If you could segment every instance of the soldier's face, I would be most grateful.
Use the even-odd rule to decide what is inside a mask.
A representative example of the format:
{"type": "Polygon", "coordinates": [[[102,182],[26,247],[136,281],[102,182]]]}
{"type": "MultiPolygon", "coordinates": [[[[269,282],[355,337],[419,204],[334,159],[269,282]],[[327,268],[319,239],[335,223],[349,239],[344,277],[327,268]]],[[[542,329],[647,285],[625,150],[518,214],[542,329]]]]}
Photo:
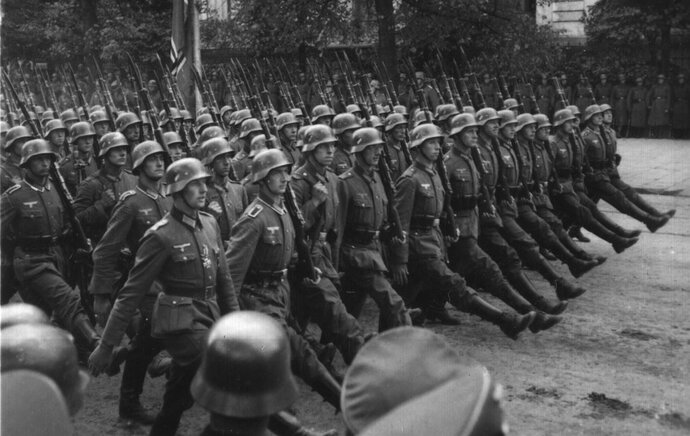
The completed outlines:
{"type": "Polygon", "coordinates": [[[293,141],[296,140],[298,129],[298,125],[296,124],[293,124],[283,127],[282,131],[285,136],[289,141],[293,141]]]}
{"type": "Polygon", "coordinates": [[[483,126],[483,131],[489,136],[493,138],[497,137],[498,135],[499,128],[499,124],[498,120],[490,120],[492,121],[487,121],[483,126]]]}
{"type": "Polygon", "coordinates": [[[433,162],[437,159],[440,153],[441,149],[441,145],[439,139],[430,139],[425,141],[421,146],[420,150],[421,154],[429,160],[433,162]]]}
{"type": "Polygon", "coordinates": [[[64,142],[66,135],[65,131],[61,129],[60,130],[56,130],[50,133],[49,137],[49,141],[54,145],[57,146],[61,146],[64,142]]]}
{"type": "Polygon", "coordinates": [[[455,136],[455,138],[459,137],[462,144],[468,147],[476,147],[478,142],[478,131],[476,127],[470,127],[463,130],[460,134],[455,136]]]}
{"type": "Polygon", "coordinates": [[[109,150],[106,157],[108,161],[111,165],[120,167],[126,164],[127,151],[126,147],[116,147],[109,150]]]}
{"type": "Polygon", "coordinates": [[[516,129],[516,125],[514,124],[508,124],[500,129],[501,134],[506,138],[511,139],[515,138],[516,129]]]}
{"type": "Polygon", "coordinates": [[[608,110],[602,114],[603,118],[603,122],[608,124],[612,122],[613,116],[612,111],[608,110]]]}
{"type": "Polygon", "coordinates": [[[363,161],[366,165],[374,167],[378,165],[381,153],[382,147],[379,143],[376,145],[371,145],[364,149],[361,153],[363,161]]]}
{"type": "Polygon", "coordinates": [[[194,209],[200,209],[204,207],[206,199],[207,187],[206,182],[203,178],[199,180],[195,180],[191,182],[186,186],[182,192],[183,199],[188,206],[194,209]]]}
{"type": "Polygon", "coordinates": [[[110,131],[109,125],[105,122],[100,122],[102,123],[96,123],[94,126],[97,136],[102,136],[110,131]]]}
{"type": "Polygon", "coordinates": [[[268,175],[265,180],[265,184],[270,193],[274,195],[280,195],[284,194],[287,188],[287,184],[290,179],[289,169],[286,165],[285,167],[277,168],[271,171],[268,175]]]}
{"type": "Polygon", "coordinates": [[[406,129],[405,125],[401,124],[393,128],[392,132],[391,130],[391,135],[395,141],[401,141],[405,139],[405,129],[406,129]]]}
{"type": "Polygon", "coordinates": [[[231,161],[232,157],[231,153],[226,153],[221,155],[214,159],[213,163],[212,168],[215,174],[221,177],[225,177],[229,175],[230,170],[231,166],[231,161]]]}
{"type": "Polygon", "coordinates": [[[564,122],[561,127],[566,134],[569,134],[573,132],[575,123],[575,120],[571,120],[564,122]]]}
{"type": "Polygon", "coordinates": [[[184,121],[185,129],[189,130],[190,129],[191,129],[193,124],[191,120],[186,120],[184,121]]]}
{"type": "Polygon", "coordinates": [[[160,180],[163,176],[165,171],[164,160],[164,153],[157,153],[147,157],[144,162],[142,166],[142,172],[150,179],[155,181],[160,180]]]}
{"type": "Polygon", "coordinates": [[[536,132],[536,136],[540,141],[544,141],[548,140],[549,132],[549,128],[547,127],[543,127],[545,128],[539,128],[536,132]]]}
{"type": "Polygon", "coordinates": [[[91,135],[87,137],[82,137],[77,139],[76,144],[78,150],[82,153],[90,153],[93,149],[93,145],[94,139],[91,135]]]}
{"type": "Polygon", "coordinates": [[[590,119],[591,123],[595,126],[600,126],[603,122],[603,117],[601,113],[593,115],[590,119]]]}
{"type": "Polygon", "coordinates": [[[170,156],[172,161],[174,162],[184,157],[183,151],[180,147],[175,145],[176,146],[169,146],[170,156]]]}
{"type": "Polygon", "coordinates": [[[28,168],[32,175],[37,178],[43,178],[48,176],[51,163],[52,163],[52,158],[48,155],[38,155],[30,159],[28,163],[28,168]]]}
{"type": "Polygon", "coordinates": [[[123,133],[125,137],[126,137],[128,141],[133,142],[139,141],[140,137],[140,134],[139,127],[136,123],[132,125],[128,126],[123,133]]]}
{"type": "Polygon", "coordinates": [[[322,144],[316,147],[313,151],[313,156],[316,162],[320,165],[326,167],[330,166],[333,160],[335,149],[335,143],[329,143],[325,144],[322,144]]]}
{"type": "Polygon", "coordinates": [[[532,124],[524,127],[521,129],[521,133],[525,138],[529,140],[533,140],[535,138],[536,130],[536,125],[532,124]]]}
{"type": "Polygon", "coordinates": [[[25,138],[23,139],[19,139],[14,141],[12,145],[10,150],[15,156],[20,157],[21,157],[21,150],[23,146],[26,142],[28,142],[29,138],[25,138]]]}

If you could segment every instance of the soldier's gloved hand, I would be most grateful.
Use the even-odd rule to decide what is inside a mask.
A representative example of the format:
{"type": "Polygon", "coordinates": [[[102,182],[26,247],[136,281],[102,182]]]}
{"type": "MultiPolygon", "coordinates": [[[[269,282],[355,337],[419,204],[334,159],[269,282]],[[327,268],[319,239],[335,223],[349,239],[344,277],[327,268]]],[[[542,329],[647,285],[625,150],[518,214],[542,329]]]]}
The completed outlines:
{"type": "Polygon", "coordinates": [[[322,203],[328,198],[328,191],[326,187],[323,183],[319,182],[312,186],[312,197],[316,203],[320,205],[322,203]]]}
{"type": "Polygon", "coordinates": [[[310,279],[312,278],[306,277],[305,276],[304,281],[307,286],[313,286],[318,285],[322,277],[322,272],[318,267],[314,267],[315,272],[317,277],[316,280],[310,279]]]}
{"type": "Polygon", "coordinates": [[[105,344],[101,342],[91,354],[88,360],[88,365],[89,369],[93,376],[97,376],[106,369],[109,364],[112,357],[112,347],[105,344]]]}
{"type": "Polygon", "coordinates": [[[223,211],[222,211],[221,207],[218,202],[214,201],[208,205],[208,208],[212,210],[218,214],[222,214],[223,211]]]}
{"type": "Polygon", "coordinates": [[[97,323],[103,327],[105,327],[109,314],[112,308],[110,297],[108,294],[95,294],[94,297],[93,308],[96,320],[97,323]]]}
{"type": "Polygon", "coordinates": [[[408,281],[408,270],[406,264],[393,264],[391,267],[391,274],[394,284],[401,286],[405,286],[408,281]]]}
{"type": "Polygon", "coordinates": [[[102,195],[100,201],[103,206],[106,210],[110,208],[116,204],[117,200],[115,196],[115,194],[112,189],[107,189],[102,192],[102,195]]]}

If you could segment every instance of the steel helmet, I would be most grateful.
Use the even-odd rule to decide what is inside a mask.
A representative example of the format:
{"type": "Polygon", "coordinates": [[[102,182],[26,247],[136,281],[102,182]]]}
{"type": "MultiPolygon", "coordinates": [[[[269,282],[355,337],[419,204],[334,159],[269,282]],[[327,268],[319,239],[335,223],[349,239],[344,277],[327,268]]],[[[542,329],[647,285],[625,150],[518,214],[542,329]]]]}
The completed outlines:
{"type": "Polygon", "coordinates": [[[213,138],[225,138],[226,134],[224,129],[217,125],[212,125],[207,128],[203,130],[198,139],[196,144],[203,145],[207,141],[213,138]]]}
{"type": "Polygon", "coordinates": [[[316,123],[320,118],[325,117],[331,117],[331,118],[335,116],[333,109],[326,105],[321,104],[316,106],[312,109],[311,119],[312,123],[316,123]]]}
{"type": "Polygon", "coordinates": [[[473,116],[476,115],[476,111],[474,107],[469,105],[467,106],[463,106],[463,110],[462,111],[463,113],[467,113],[473,115],[473,116]]]}
{"type": "Polygon", "coordinates": [[[125,112],[117,116],[115,123],[116,129],[121,133],[125,131],[129,126],[141,124],[141,121],[137,115],[131,112],[125,112]]]}
{"type": "Polygon", "coordinates": [[[479,127],[479,125],[477,124],[473,115],[468,113],[463,113],[455,116],[451,119],[450,126],[450,137],[461,133],[467,128],[474,127],[479,127]]]}
{"type": "Polygon", "coordinates": [[[536,114],[535,113],[534,118],[537,123],[537,129],[546,128],[548,128],[552,126],[547,116],[543,114],[536,114]]]}
{"type": "Polygon", "coordinates": [[[305,115],[301,108],[293,108],[292,107],[291,112],[296,118],[304,118],[305,116],[305,115]]]}
{"type": "Polygon", "coordinates": [[[236,127],[241,125],[243,121],[252,118],[251,111],[248,109],[242,109],[236,112],[237,113],[234,126],[236,127]]]}
{"type": "Polygon", "coordinates": [[[332,127],[336,135],[340,135],[349,130],[359,129],[361,126],[356,118],[353,114],[349,113],[342,113],[335,116],[332,121],[332,127]]]}
{"type": "Polygon", "coordinates": [[[181,121],[184,119],[183,116],[182,112],[176,107],[171,107],[170,110],[172,118],[177,121],[181,121]]]}
{"type": "Polygon", "coordinates": [[[22,303],[11,303],[0,306],[0,330],[17,324],[50,324],[50,320],[45,312],[32,304],[22,303]]]}
{"type": "Polygon", "coordinates": [[[95,137],[96,135],[95,129],[91,123],[86,121],[81,121],[73,124],[70,128],[70,136],[73,143],[77,141],[80,137],[95,137]]]}
{"type": "Polygon", "coordinates": [[[584,114],[583,121],[586,122],[593,116],[597,114],[601,114],[603,112],[599,106],[595,104],[591,105],[586,108],[584,114]]]}
{"type": "Polygon", "coordinates": [[[109,122],[109,119],[105,111],[99,110],[92,112],[89,114],[89,118],[90,122],[94,125],[98,123],[105,122],[109,122]]]}
{"type": "Polygon", "coordinates": [[[1,347],[2,371],[6,372],[23,369],[38,372],[52,379],[58,386],[69,403],[68,407],[71,414],[76,413],[81,405],[81,393],[88,382],[88,375],[80,369],[77,356],[77,351],[70,335],[62,329],[47,324],[17,324],[2,330],[3,336],[1,347]]]}
{"type": "Polygon", "coordinates": [[[363,119],[362,122],[362,126],[367,128],[367,124],[371,124],[371,127],[383,130],[384,126],[383,121],[382,123],[381,118],[375,115],[370,115],[368,123],[367,121],[363,119]]]}
{"type": "Polygon", "coordinates": [[[325,125],[312,125],[305,129],[302,152],[312,151],[322,144],[336,143],[338,139],[334,136],[331,128],[325,125]]]}
{"type": "Polygon", "coordinates": [[[211,175],[203,164],[197,158],[183,158],[174,162],[167,168],[164,179],[164,188],[166,196],[182,191],[190,182],[211,177],[211,175]]]}
{"type": "Polygon", "coordinates": [[[182,110],[181,109],[180,114],[184,121],[194,121],[194,119],[191,115],[191,113],[187,110],[182,110]]]}
{"type": "Polygon", "coordinates": [[[476,121],[480,126],[484,126],[487,122],[495,120],[498,121],[502,120],[498,115],[495,109],[491,108],[484,108],[479,110],[476,114],[476,121]]]}
{"type": "Polygon", "coordinates": [[[376,104],[376,110],[378,114],[378,116],[385,118],[385,116],[391,112],[388,105],[384,105],[376,104]]]}
{"type": "Polygon", "coordinates": [[[232,108],[228,105],[224,105],[220,110],[220,114],[221,120],[227,111],[232,111],[232,108]]]}
{"type": "Polygon", "coordinates": [[[26,166],[29,162],[31,158],[41,155],[50,155],[54,162],[59,156],[52,150],[52,148],[49,143],[43,139],[32,139],[25,143],[22,147],[21,152],[20,167],[26,166]]]}
{"type": "Polygon", "coordinates": [[[167,113],[165,110],[161,110],[158,118],[160,121],[159,125],[163,126],[170,122],[173,122],[174,120],[168,118],[167,113]]]}
{"type": "Polygon", "coordinates": [[[574,105],[570,105],[566,107],[566,108],[570,110],[574,116],[578,116],[582,114],[581,113],[578,106],[574,105]]]}
{"type": "Polygon", "coordinates": [[[262,119],[266,121],[268,119],[277,117],[278,114],[276,110],[271,108],[262,111],[262,119]]]}
{"type": "Polygon", "coordinates": [[[558,111],[554,114],[554,119],[553,126],[558,127],[568,121],[576,121],[577,119],[573,114],[570,109],[565,108],[558,111]]]}
{"type": "MultiPolygon", "coordinates": [[[[67,134],[67,129],[64,123],[61,119],[50,119],[46,124],[44,128],[45,133],[43,137],[47,139],[53,131],[60,130],[64,130],[65,134],[67,134]]],[[[76,122],[73,126],[77,124],[76,122]]]]}
{"type": "Polygon", "coordinates": [[[207,113],[203,113],[197,117],[196,122],[196,131],[199,136],[203,131],[206,128],[213,125],[218,125],[213,119],[211,115],[207,113]]]}
{"type": "Polygon", "coordinates": [[[5,142],[4,149],[9,150],[13,145],[15,141],[23,139],[29,140],[33,137],[29,130],[24,126],[15,126],[8,130],[5,138],[5,142]]]}
{"type": "Polygon", "coordinates": [[[164,149],[158,142],[150,140],[142,142],[134,147],[131,155],[133,163],[132,164],[132,171],[137,170],[144,162],[147,157],[157,153],[165,153],[164,149]]]}
{"type": "Polygon", "coordinates": [[[388,132],[392,130],[397,126],[402,125],[406,125],[407,123],[404,115],[396,112],[392,113],[385,118],[385,131],[388,132]]]}
{"type": "Polygon", "coordinates": [[[260,121],[254,118],[249,118],[242,122],[239,134],[239,138],[244,138],[248,137],[252,133],[258,133],[263,131],[260,121]]]}
{"type": "Polygon", "coordinates": [[[439,127],[433,124],[426,124],[422,124],[414,128],[410,136],[410,148],[414,148],[422,145],[426,140],[435,139],[440,139],[445,138],[439,127]]]}
{"type": "Polygon", "coordinates": [[[297,138],[295,146],[296,147],[300,149],[304,146],[304,137],[307,129],[313,126],[311,125],[305,125],[300,127],[297,133],[297,138]]]}
{"type": "Polygon", "coordinates": [[[395,105],[393,109],[393,112],[401,114],[406,117],[409,115],[407,108],[403,105],[395,105]]]}
{"type": "Polygon", "coordinates": [[[380,132],[374,128],[368,127],[367,127],[356,130],[353,136],[353,140],[354,144],[351,148],[350,151],[352,154],[361,152],[371,145],[377,145],[384,144],[384,141],[382,140],[380,132]]]}
{"type": "Polygon", "coordinates": [[[128,143],[126,137],[122,133],[118,132],[109,132],[102,136],[99,142],[100,149],[98,157],[102,157],[106,156],[109,150],[120,147],[128,147],[128,143]]]}
{"type": "Polygon", "coordinates": [[[253,183],[257,183],[264,179],[272,170],[287,166],[291,166],[291,162],[287,158],[285,154],[279,149],[269,149],[259,152],[253,159],[251,171],[252,178],[251,179],[253,183]]]}
{"type": "Polygon", "coordinates": [[[504,100],[503,104],[505,109],[511,110],[513,109],[517,109],[519,106],[517,99],[513,98],[508,98],[504,100]]]}
{"type": "Polygon", "coordinates": [[[288,407],[297,399],[298,389],[291,371],[289,341],[283,328],[273,319],[267,315],[252,311],[237,311],[224,316],[213,326],[209,334],[201,366],[191,384],[190,391],[196,402],[209,411],[220,415],[241,418],[250,418],[271,415],[288,407]]]}
{"type": "Polygon", "coordinates": [[[528,113],[524,113],[517,116],[517,124],[516,131],[519,131],[518,132],[523,128],[530,125],[537,124],[537,122],[534,116],[528,113]]]}
{"type": "Polygon", "coordinates": [[[211,166],[216,158],[222,155],[229,154],[234,154],[234,150],[230,146],[227,140],[221,137],[216,137],[208,140],[203,143],[202,144],[199,151],[199,156],[202,163],[207,166],[211,166]]]}
{"type": "Polygon", "coordinates": [[[605,104],[601,104],[600,107],[601,112],[603,113],[607,111],[613,111],[612,107],[608,104],[604,103],[605,104]]]}
{"type": "Polygon", "coordinates": [[[166,144],[166,145],[170,146],[172,145],[185,143],[177,132],[164,132],[163,134],[163,138],[166,144]]]}
{"type": "Polygon", "coordinates": [[[346,112],[354,115],[354,114],[358,113],[362,116],[362,112],[360,107],[356,104],[348,104],[346,108],[346,112]]]}
{"type": "Polygon", "coordinates": [[[432,112],[428,110],[423,111],[419,110],[415,114],[413,121],[413,127],[416,127],[422,124],[429,123],[429,122],[433,123],[434,121],[434,117],[432,112]],[[427,120],[432,120],[430,121],[427,120]]]}
{"type": "Polygon", "coordinates": [[[300,123],[292,112],[285,112],[278,115],[275,120],[276,125],[276,129],[279,131],[285,127],[289,125],[299,125],[300,123]]]}
{"type": "Polygon", "coordinates": [[[44,111],[41,116],[41,123],[44,125],[49,121],[56,118],[54,117],[55,112],[54,111],[49,109],[49,110],[44,111]]]}
{"type": "MultiPolygon", "coordinates": [[[[252,139],[250,144],[250,148],[249,157],[253,158],[260,152],[264,150],[268,149],[267,142],[264,134],[259,134],[252,139]]],[[[276,136],[270,135],[270,139],[274,145],[277,141],[276,136]]]]}
{"type": "Polygon", "coordinates": [[[94,105],[89,108],[90,113],[91,112],[99,111],[103,111],[104,109],[104,107],[100,105],[94,105]]]}
{"type": "Polygon", "coordinates": [[[75,122],[79,121],[79,118],[73,109],[68,109],[60,113],[60,119],[65,123],[71,122],[75,122]]]}
{"type": "Polygon", "coordinates": [[[151,116],[149,112],[145,110],[143,110],[140,112],[140,116],[141,122],[145,125],[153,126],[152,125],[151,116]]]}
{"type": "Polygon", "coordinates": [[[506,109],[502,110],[501,110],[497,113],[500,119],[500,127],[502,128],[508,125],[515,124],[517,124],[517,120],[514,112],[510,110],[506,109]]]}
{"type": "Polygon", "coordinates": [[[5,121],[0,121],[0,134],[2,135],[6,135],[8,132],[10,128],[8,123],[5,121]]]}
{"type": "Polygon", "coordinates": [[[439,121],[444,121],[460,113],[457,108],[454,104],[442,104],[436,107],[436,114],[435,118],[439,121]]]}

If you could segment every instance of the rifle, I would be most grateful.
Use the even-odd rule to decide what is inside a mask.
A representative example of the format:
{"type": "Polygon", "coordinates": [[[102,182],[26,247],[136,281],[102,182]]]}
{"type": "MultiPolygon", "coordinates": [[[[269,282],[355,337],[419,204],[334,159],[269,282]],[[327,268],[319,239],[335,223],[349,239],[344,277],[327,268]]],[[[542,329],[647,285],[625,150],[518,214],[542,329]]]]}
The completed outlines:
{"type": "MultiPolygon", "coordinates": [[[[52,181],[68,219],[73,233],[76,251],[71,259],[80,292],[82,307],[94,323],[95,318],[91,302],[92,298],[88,291],[88,276],[90,256],[92,249],[89,239],[87,238],[72,206],[73,200],[57,167],[54,162],[50,165],[49,172],[49,176],[52,181]]],[[[43,137],[40,127],[40,123],[35,123],[31,120],[25,103],[18,95],[11,82],[7,73],[3,70],[3,77],[15,102],[20,109],[22,113],[28,121],[34,137],[39,138],[43,137]]]]}
{"type": "Polygon", "coordinates": [[[114,132],[116,129],[115,125],[116,113],[113,112],[113,108],[116,108],[109,88],[107,83],[102,74],[102,72],[96,58],[92,57],[93,64],[94,64],[98,79],[98,82],[104,97],[104,108],[109,120],[110,129],[114,132]]]}
{"type": "Polygon", "coordinates": [[[476,94],[479,98],[479,109],[487,107],[483,94],[476,75],[473,71],[472,67],[468,59],[462,46],[460,48],[461,56],[468,69],[469,73],[470,79],[472,79],[472,84],[475,90],[476,94]]]}
{"type": "Polygon", "coordinates": [[[30,66],[34,77],[37,82],[42,98],[43,104],[47,111],[49,108],[49,101],[46,97],[46,93],[43,86],[42,77],[37,74],[37,71],[34,63],[32,62],[31,61],[30,66]]]}
{"type": "Polygon", "coordinates": [[[128,101],[125,89],[118,74],[115,75],[115,76],[118,88],[120,89],[126,113],[127,112],[131,112],[128,101]]]}
{"type": "Polygon", "coordinates": [[[87,121],[90,119],[88,105],[78,82],[75,74],[71,65],[72,64],[67,64],[68,69],[77,94],[78,100],[84,112],[84,115],[87,121]]]}
{"type": "Polygon", "coordinates": [[[301,109],[305,123],[309,125],[311,122],[310,118],[309,118],[307,110],[301,94],[297,88],[296,84],[293,82],[284,59],[281,57],[282,64],[286,71],[286,75],[289,84],[292,89],[296,94],[298,98],[298,107],[301,109]]]}
{"type": "Polygon", "coordinates": [[[565,93],[559,80],[557,77],[552,77],[552,81],[554,84],[554,88],[555,88],[561,104],[563,105],[562,109],[567,107],[569,104],[566,98],[565,93]]]}
{"type": "Polygon", "coordinates": [[[128,52],[127,55],[132,75],[136,77],[136,83],[138,84],[137,93],[139,94],[151,121],[155,139],[162,147],[164,151],[164,161],[167,168],[172,162],[170,151],[164,137],[158,121],[158,114],[154,112],[152,103],[150,99],[148,88],[144,84],[139,71],[133,59],[128,52]]]}
{"type": "MultiPolygon", "coordinates": [[[[170,108],[170,104],[178,108],[178,102],[174,92],[170,78],[166,69],[159,55],[156,54],[157,61],[160,69],[163,76],[164,81],[158,83],[161,83],[161,90],[164,84],[167,90],[170,100],[168,100],[168,104],[163,104],[169,119],[171,119],[170,117],[171,113],[168,112],[170,108]]],[[[165,100],[165,97],[161,91],[162,100],[165,100]]],[[[156,76],[158,81],[159,77],[156,76]]]]}
{"type": "Polygon", "coordinates": [[[504,97],[501,91],[497,80],[495,76],[491,78],[491,83],[492,83],[496,91],[495,90],[496,97],[501,105],[505,104],[504,103],[504,97]]]}
{"type": "Polygon", "coordinates": [[[208,109],[209,113],[216,124],[222,125],[219,115],[216,111],[212,103],[210,95],[203,82],[199,72],[194,65],[190,65],[190,68],[193,74],[194,82],[204,98],[204,103],[208,109]]]}
{"type": "Polygon", "coordinates": [[[74,95],[73,91],[62,66],[57,70],[59,71],[68,94],[72,104],[72,109],[74,110],[75,116],[79,117],[78,105],[74,95]]]}

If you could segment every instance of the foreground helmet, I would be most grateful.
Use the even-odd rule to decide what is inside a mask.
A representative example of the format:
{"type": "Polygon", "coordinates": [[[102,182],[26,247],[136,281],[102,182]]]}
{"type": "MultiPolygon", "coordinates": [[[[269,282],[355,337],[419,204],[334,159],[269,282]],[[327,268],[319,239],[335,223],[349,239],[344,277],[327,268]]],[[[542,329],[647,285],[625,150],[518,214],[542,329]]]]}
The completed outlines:
{"type": "Polygon", "coordinates": [[[79,118],[73,109],[68,109],[60,113],[60,119],[65,123],[71,122],[75,122],[79,121],[79,118]]]}
{"type": "Polygon", "coordinates": [[[230,146],[227,140],[221,137],[217,137],[205,141],[202,145],[199,153],[200,159],[203,164],[208,166],[212,165],[216,158],[222,155],[234,152],[230,146]]]}
{"type": "Polygon", "coordinates": [[[593,116],[597,114],[601,114],[603,112],[599,106],[595,104],[587,107],[584,112],[583,121],[586,122],[593,116]]]}
{"type": "Polygon", "coordinates": [[[242,418],[250,418],[271,415],[290,406],[297,398],[297,386],[290,369],[290,349],[287,336],[279,324],[269,316],[257,312],[247,311],[239,311],[224,316],[211,328],[201,366],[192,382],[190,391],[196,402],[209,411],[220,415],[242,418]]]}
{"type": "Polygon", "coordinates": [[[530,125],[534,125],[538,123],[537,122],[533,115],[532,115],[528,113],[524,113],[517,116],[517,124],[516,131],[519,131],[518,132],[523,128],[530,125]]]}
{"type": "Polygon", "coordinates": [[[134,171],[142,165],[147,157],[157,153],[165,153],[164,149],[157,141],[146,140],[135,146],[131,154],[133,163],[132,164],[132,171],[134,171]]]}
{"type": "MultiPolygon", "coordinates": [[[[337,142],[337,138],[333,135],[333,131],[330,127],[323,125],[312,125],[307,128],[304,134],[302,151],[304,152],[311,151],[317,148],[319,145],[333,143],[337,142]]],[[[346,115],[353,116],[348,114],[346,115]]]]}
{"type": "Polygon", "coordinates": [[[0,306],[0,330],[17,324],[49,324],[50,320],[44,311],[33,305],[24,303],[12,303],[0,306]]]}
{"type": "Polygon", "coordinates": [[[290,166],[291,164],[283,152],[278,149],[268,149],[260,152],[254,157],[251,170],[253,183],[257,183],[264,179],[272,170],[286,166],[290,166]]]}
{"type": "Polygon", "coordinates": [[[327,117],[333,118],[335,114],[332,109],[328,106],[323,104],[315,106],[312,110],[311,119],[312,123],[316,123],[320,118],[327,117]]]}
{"type": "Polygon", "coordinates": [[[332,121],[331,125],[336,135],[340,135],[349,130],[357,129],[361,127],[357,119],[353,114],[349,113],[342,113],[335,116],[332,121]]]}
{"type": "Polygon", "coordinates": [[[106,156],[109,150],[119,147],[127,147],[128,143],[126,137],[122,133],[118,132],[109,132],[102,136],[99,142],[100,149],[98,157],[102,157],[106,156]]]}
{"type": "Polygon", "coordinates": [[[300,124],[292,112],[285,112],[278,115],[275,120],[276,128],[279,131],[285,127],[290,125],[294,125],[296,126],[300,124]]]}
{"type": "Polygon", "coordinates": [[[479,125],[477,124],[473,115],[468,113],[463,113],[457,115],[451,119],[450,128],[450,137],[462,133],[466,129],[472,127],[478,127],[479,125]]]}
{"type": "Polygon", "coordinates": [[[182,121],[184,118],[182,113],[179,109],[175,107],[171,107],[170,110],[172,118],[177,121],[182,121]]]}
{"type": "Polygon", "coordinates": [[[22,147],[21,152],[20,167],[24,167],[29,162],[31,158],[42,155],[50,155],[54,162],[58,156],[52,149],[49,143],[42,139],[34,139],[25,143],[22,147]]]}
{"type": "Polygon", "coordinates": [[[396,127],[400,125],[406,125],[407,123],[404,115],[396,112],[389,115],[385,118],[385,131],[388,132],[392,130],[396,127]]]}
{"type": "Polygon", "coordinates": [[[547,116],[543,114],[536,114],[535,113],[534,118],[537,124],[537,129],[546,128],[548,128],[552,126],[547,116]]]}
{"type": "Polygon", "coordinates": [[[566,108],[567,109],[562,109],[558,111],[554,114],[554,119],[553,126],[558,127],[568,121],[573,121],[577,120],[577,119],[570,110],[566,108]]]}
{"type": "Polygon", "coordinates": [[[431,124],[422,124],[415,128],[414,128],[410,136],[411,141],[410,144],[410,148],[414,148],[422,145],[426,140],[435,139],[441,139],[444,137],[439,127],[435,125],[431,124]]]}
{"type": "Polygon", "coordinates": [[[166,195],[170,195],[181,191],[192,181],[209,178],[211,175],[201,162],[195,158],[183,158],[174,162],[167,168],[164,179],[164,187],[166,195]]]}
{"type": "Polygon", "coordinates": [[[81,121],[73,124],[70,128],[70,136],[73,142],[76,142],[79,138],[84,137],[95,137],[96,135],[95,129],[91,123],[86,121],[81,121]]]}
{"type": "Polygon", "coordinates": [[[253,118],[249,118],[242,122],[239,134],[239,138],[245,138],[251,134],[251,133],[255,133],[262,132],[262,128],[259,120],[253,118]]]}
{"type": "Polygon", "coordinates": [[[487,122],[497,120],[495,121],[500,121],[501,118],[498,115],[495,109],[491,108],[484,108],[479,110],[476,114],[476,121],[480,126],[484,126],[487,122]]]}
{"type": "Polygon", "coordinates": [[[221,127],[217,125],[212,125],[207,128],[203,130],[198,139],[196,144],[203,145],[207,141],[213,138],[225,138],[225,130],[221,127]]]}
{"type": "MultiPolygon", "coordinates": [[[[250,148],[249,157],[253,158],[262,151],[268,149],[266,138],[264,134],[259,134],[253,138],[250,144],[250,148]]],[[[274,145],[277,141],[276,136],[270,135],[270,139],[274,145]]]]}
{"type": "Polygon", "coordinates": [[[362,151],[368,147],[372,145],[377,145],[384,144],[379,131],[374,128],[369,127],[365,127],[358,130],[354,133],[353,137],[353,141],[354,145],[350,148],[350,153],[358,153],[362,151]]]}
{"type": "Polygon", "coordinates": [[[454,104],[442,104],[436,107],[436,116],[435,118],[439,121],[444,121],[460,113],[457,108],[454,104]]]}
{"type": "Polygon", "coordinates": [[[129,126],[141,124],[141,121],[137,115],[131,112],[124,112],[117,117],[115,123],[116,129],[121,133],[125,131],[129,126]]]}
{"type": "Polygon", "coordinates": [[[24,126],[16,126],[9,129],[6,134],[5,141],[6,141],[4,146],[5,150],[9,150],[14,144],[18,140],[24,139],[28,140],[32,138],[32,136],[28,129],[24,126]]]}

